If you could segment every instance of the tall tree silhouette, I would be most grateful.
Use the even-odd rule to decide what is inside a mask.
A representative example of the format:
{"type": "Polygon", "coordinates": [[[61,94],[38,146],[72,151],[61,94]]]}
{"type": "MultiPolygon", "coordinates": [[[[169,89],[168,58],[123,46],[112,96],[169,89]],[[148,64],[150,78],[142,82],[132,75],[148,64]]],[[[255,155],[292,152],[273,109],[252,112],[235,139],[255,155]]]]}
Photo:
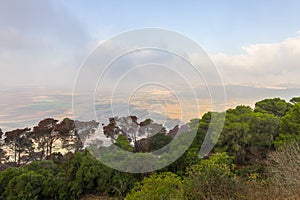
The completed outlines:
{"type": "Polygon", "coordinates": [[[0,129],[0,163],[1,165],[3,160],[4,161],[5,160],[6,152],[3,148],[2,148],[4,144],[2,143],[4,142],[2,137],[4,134],[2,131],[1,127],[0,129]]]}
{"type": "Polygon", "coordinates": [[[34,140],[38,145],[38,149],[42,150],[41,151],[41,158],[43,158],[45,156],[51,156],[52,155],[52,151],[54,146],[54,142],[59,139],[59,135],[57,131],[56,132],[56,128],[58,120],[56,120],[52,118],[46,118],[38,123],[38,126],[33,127],[33,131],[32,135],[34,139],[34,140]]]}
{"type": "Polygon", "coordinates": [[[14,153],[14,162],[18,164],[16,165],[20,165],[21,159],[21,154],[23,153],[27,153],[26,150],[27,149],[31,149],[33,145],[33,144],[29,137],[29,131],[32,129],[28,128],[23,128],[25,129],[18,129],[6,132],[5,135],[5,143],[14,153]]]}

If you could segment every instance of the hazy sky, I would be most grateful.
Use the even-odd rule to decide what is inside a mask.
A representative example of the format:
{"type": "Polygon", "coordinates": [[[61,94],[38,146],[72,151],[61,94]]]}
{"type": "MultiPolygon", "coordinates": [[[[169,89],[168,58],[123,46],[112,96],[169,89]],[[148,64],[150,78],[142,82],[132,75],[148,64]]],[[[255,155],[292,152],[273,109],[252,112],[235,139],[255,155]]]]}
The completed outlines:
{"type": "MultiPolygon", "coordinates": [[[[6,98],[0,97],[0,106],[5,113],[0,113],[0,127],[12,123],[13,119],[19,112],[25,116],[33,110],[23,105],[21,99],[25,96],[25,102],[31,105],[35,102],[43,102],[33,111],[41,113],[38,117],[49,115],[58,116],[45,111],[57,109],[57,106],[48,108],[45,102],[50,102],[54,105],[58,104],[57,99],[53,100],[55,93],[53,89],[65,89],[69,96],[62,98],[69,100],[76,75],[83,61],[98,44],[122,32],[145,27],[155,27],[169,29],[182,33],[198,43],[211,57],[220,73],[225,85],[249,86],[258,89],[236,90],[230,86],[228,93],[228,98],[242,103],[250,101],[249,97],[263,98],[261,88],[281,89],[267,94],[273,94],[266,97],[282,93],[282,89],[289,89],[282,97],[287,98],[297,94],[300,83],[299,79],[300,71],[300,0],[289,1],[275,0],[271,1],[249,0],[176,1],[150,1],[140,0],[132,1],[66,0],[62,1],[38,0],[0,0],[0,95],[10,94],[6,98]],[[30,89],[24,94],[23,88],[39,88],[38,92],[30,89]],[[50,90],[52,95],[49,101],[46,97],[50,90]],[[240,96],[244,91],[247,101],[240,96]]],[[[60,115],[71,112],[70,101],[62,110],[62,106],[60,115]]]]}
{"type": "Polygon", "coordinates": [[[81,63],[91,50],[96,47],[98,43],[122,32],[137,28],[150,27],[159,27],[173,30],[183,33],[200,44],[214,60],[220,70],[223,74],[225,83],[258,85],[298,84],[297,77],[299,73],[298,60],[300,52],[300,20],[300,1],[261,1],[257,0],[241,1],[237,0],[219,1],[102,1],[93,0],[87,1],[71,0],[67,1],[33,0],[22,1],[16,0],[1,0],[0,5],[0,72],[2,76],[0,84],[4,86],[57,86],[72,86],[74,78],[81,63]],[[240,75],[238,78],[228,76],[239,71],[240,75]]]}

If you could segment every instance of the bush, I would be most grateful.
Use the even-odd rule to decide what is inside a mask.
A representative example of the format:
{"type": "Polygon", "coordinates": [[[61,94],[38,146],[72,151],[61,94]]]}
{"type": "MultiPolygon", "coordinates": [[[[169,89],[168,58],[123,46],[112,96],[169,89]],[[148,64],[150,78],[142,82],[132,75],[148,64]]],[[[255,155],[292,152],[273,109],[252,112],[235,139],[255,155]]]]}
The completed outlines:
{"type": "Polygon", "coordinates": [[[163,200],[183,199],[183,184],[181,178],[180,178],[174,174],[169,172],[165,172],[167,173],[155,174],[149,177],[144,178],[141,182],[136,184],[135,186],[132,190],[126,197],[127,200],[158,200],[165,199],[163,200]]]}
{"type": "Polygon", "coordinates": [[[233,172],[234,165],[233,162],[233,157],[229,156],[225,153],[219,153],[212,156],[207,160],[201,160],[200,163],[194,165],[190,167],[187,171],[187,176],[184,180],[185,194],[185,199],[238,199],[238,193],[237,188],[238,178],[233,172]]]}
{"type": "Polygon", "coordinates": [[[0,199],[6,199],[7,197],[5,191],[8,185],[9,181],[23,173],[25,170],[22,168],[10,167],[12,168],[8,168],[2,172],[1,171],[0,178],[0,199]]]}
{"type": "Polygon", "coordinates": [[[42,190],[43,188],[41,184],[42,183],[44,182],[45,178],[44,176],[36,173],[32,171],[27,172],[15,177],[9,181],[8,185],[5,191],[8,200],[33,199],[31,200],[43,199],[42,190]]]}
{"type": "Polygon", "coordinates": [[[270,186],[273,194],[277,194],[283,198],[287,198],[292,199],[300,196],[300,143],[295,142],[284,145],[280,149],[280,150],[272,152],[269,156],[269,177],[272,177],[270,186]]]}

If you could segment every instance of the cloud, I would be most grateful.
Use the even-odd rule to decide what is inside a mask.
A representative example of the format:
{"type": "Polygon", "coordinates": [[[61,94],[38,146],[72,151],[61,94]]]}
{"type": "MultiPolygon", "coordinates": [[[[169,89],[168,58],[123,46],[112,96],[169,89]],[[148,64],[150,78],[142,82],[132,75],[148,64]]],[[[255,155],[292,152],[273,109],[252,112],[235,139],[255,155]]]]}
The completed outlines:
{"type": "Polygon", "coordinates": [[[70,13],[61,3],[53,1],[47,0],[43,1],[35,0],[22,1],[14,0],[3,0],[0,4],[0,19],[1,17],[0,27],[6,29],[14,29],[21,32],[21,34],[27,37],[33,41],[42,37],[49,37],[60,42],[70,45],[75,43],[76,44],[83,42],[88,38],[85,27],[80,21],[80,20],[70,13]]]}
{"type": "Polygon", "coordinates": [[[1,86],[58,86],[71,87],[79,65],[87,53],[88,47],[92,40],[84,24],[75,16],[66,9],[61,2],[47,0],[43,1],[35,0],[22,1],[12,0],[4,0],[0,2],[0,72],[2,76],[0,82],[1,86]]]}
{"type": "Polygon", "coordinates": [[[289,87],[297,85],[299,86],[300,62],[300,36],[299,36],[289,38],[277,43],[256,44],[242,47],[243,53],[233,55],[229,55],[224,53],[220,53],[212,56],[213,60],[220,71],[223,79],[226,84],[245,84],[255,86],[261,86],[265,87],[270,86],[278,86],[283,85],[289,87]]]}

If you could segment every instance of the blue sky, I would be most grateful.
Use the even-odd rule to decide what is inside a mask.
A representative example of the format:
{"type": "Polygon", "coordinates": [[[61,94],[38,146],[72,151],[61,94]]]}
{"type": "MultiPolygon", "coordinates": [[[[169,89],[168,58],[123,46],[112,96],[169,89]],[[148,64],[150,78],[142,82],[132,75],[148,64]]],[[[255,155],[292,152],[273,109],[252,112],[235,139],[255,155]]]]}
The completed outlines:
{"type": "Polygon", "coordinates": [[[102,37],[106,39],[121,32],[142,27],[156,27],[165,28],[178,31],[190,37],[200,44],[210,53],[216,53],[220,52],[233,53],[241,51],[241,46],[245,46],[250,44],[278,42],[288,37],[294,36],[296,32],[300,29],[300,16],[299,11],[300,5],[300,1],[288,1],[276,0],[272,1],[250,0],[242,0],[182,1],[175,0],[157,1],[99,1],[95,0],[83,2],[79,0],[73,1],[64,1],[65,6],[84,23],[87,24],[90,33],[98,37],[102,37]]]}

